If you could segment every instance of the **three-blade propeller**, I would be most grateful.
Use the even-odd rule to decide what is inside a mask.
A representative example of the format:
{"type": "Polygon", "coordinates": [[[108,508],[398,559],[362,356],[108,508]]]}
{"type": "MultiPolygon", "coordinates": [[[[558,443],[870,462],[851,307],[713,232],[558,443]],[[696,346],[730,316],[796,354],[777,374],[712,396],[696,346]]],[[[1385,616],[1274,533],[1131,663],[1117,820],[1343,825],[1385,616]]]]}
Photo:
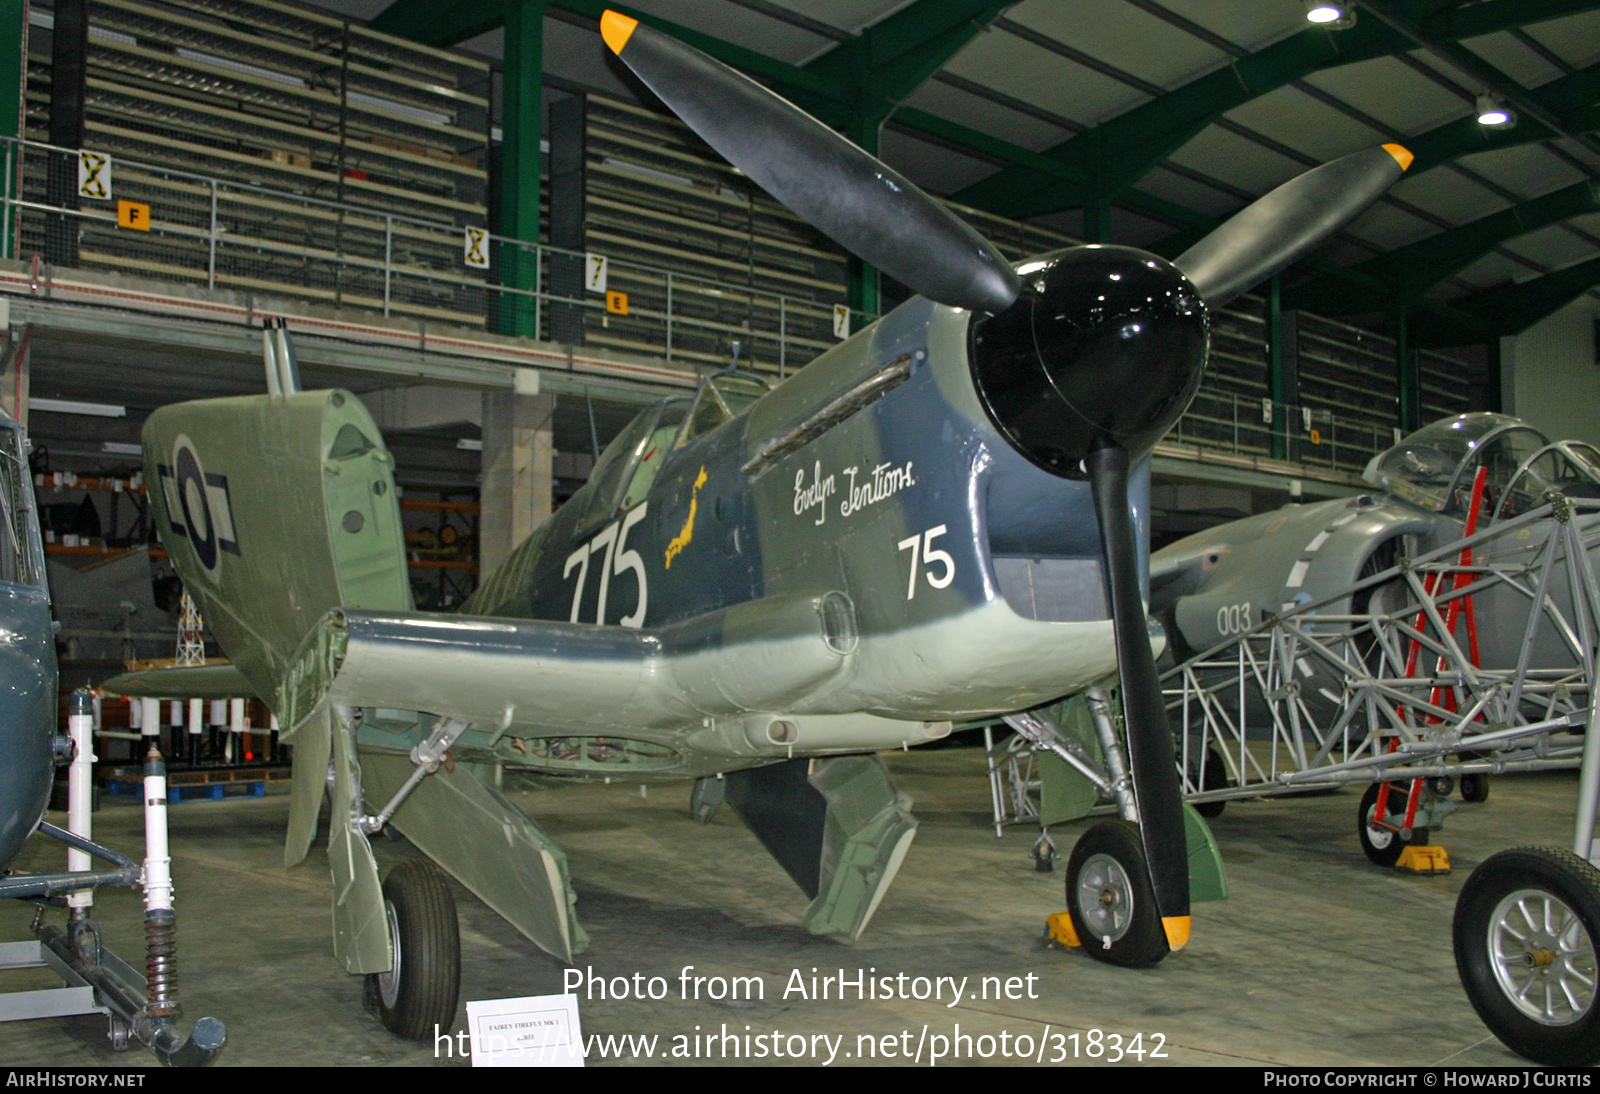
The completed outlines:
{"type": "MultiPolygon", "coordinates": [[[[1032,412],[1033,391],[1060,394],[1072,368],[1104,371],[1107,363],[1138,374],[1146,387],[1152,371],[1092,329],[1105,319],[1067,323],[1085,359],[1063,363],[1044,346],[1011,377],[1000,376],[982,393],[990,413],[1030,460],[1058,474],[1090,480],[1105,559],[1132,776],[1144,848],[1155,900],[1171,948],[1180,948],[1189,938],[1189,897],[1185,829],[1173,743],[1151,648],[1138,574],[1138,540],[1129,511],[1129,468],[1185,410],[1205,361],[1205,307],[1219,307],[1306,254],[1373,203],[1410,166],[1411,153],[1393,144],[1358,152],[1305,173],[1279,187],[1236,214],[1171,264],[1142,252],[1083,249],[1062,254],[1097,255],[1112,251],[1174,284],[1125,306],[1148,316],[1161,296],[1172,330],[1198,323],[1193,336],[1144,341],[1160,356],[1189,345],[1191,361],[1164,371],[1169,391],[1115,400],[1139,407],[1140,421],[1119,429],[1116,408],[1099,418],[1074,405],[1072,422],[1108,422],[1074,438],[1025,436],[1039,422],[1070,420],[1032,412]],[[1204,307],[1184,302],[1197,293],[1204,307]],[[1010,396],[1010,410],[996,412],[1010,396]]],[[[1012,340],[1033,347],[1039,336],[1033,297],[998,249],[903,177],[787,101],[700,52],[619,12],[606,11],[600,27],[607,45],[655,94],[712,147],[779,201],[847,250],[933,301],[986,314],[1002,336],[1007,325],[1028,334],[1012,340]]],[[[1062,284],[1073,275],[1063,261],[1062,284]]]]}

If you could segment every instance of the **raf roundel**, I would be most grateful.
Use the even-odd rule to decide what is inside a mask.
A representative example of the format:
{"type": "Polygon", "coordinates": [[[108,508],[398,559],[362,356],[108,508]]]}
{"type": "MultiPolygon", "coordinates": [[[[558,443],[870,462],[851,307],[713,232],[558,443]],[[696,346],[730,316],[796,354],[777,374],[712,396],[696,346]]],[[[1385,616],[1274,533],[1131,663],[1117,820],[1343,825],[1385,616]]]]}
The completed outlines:
{"type": "Polygon", "coordinates": [[[206,473],[193,443],[187,435],[180,435],[174,442],[171,463],[158,465],[169,527],[174,534],[188,539],[201,566],[210,574],[215,574],[221,551],[236,555],[241,554],[234,527],[227,476],[206,473]]]}

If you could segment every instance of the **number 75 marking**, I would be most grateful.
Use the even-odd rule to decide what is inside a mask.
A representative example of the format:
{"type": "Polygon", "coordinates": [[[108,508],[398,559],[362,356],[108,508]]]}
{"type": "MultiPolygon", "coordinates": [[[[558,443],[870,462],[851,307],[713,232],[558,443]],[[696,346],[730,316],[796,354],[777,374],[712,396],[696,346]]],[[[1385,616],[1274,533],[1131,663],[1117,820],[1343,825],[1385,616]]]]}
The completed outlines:
{"type": "Polygon", "coordinates": [[[926,582],[935,589],[943,589],[950,585],[955,575],[955,561],[950,554],[933,546],[934,539],[948,532],[947,526],[942,524],[928,530],[920,536],[914,535],[899,542],[896,548],[900,551],[911,550],[911,560],[907,599],[914,599],[919,571],[919,559],[929,567],[925,573],[926,582]],[[942,566],[943,571],[937,578],[931,570],[935,564],[942,566]]]}

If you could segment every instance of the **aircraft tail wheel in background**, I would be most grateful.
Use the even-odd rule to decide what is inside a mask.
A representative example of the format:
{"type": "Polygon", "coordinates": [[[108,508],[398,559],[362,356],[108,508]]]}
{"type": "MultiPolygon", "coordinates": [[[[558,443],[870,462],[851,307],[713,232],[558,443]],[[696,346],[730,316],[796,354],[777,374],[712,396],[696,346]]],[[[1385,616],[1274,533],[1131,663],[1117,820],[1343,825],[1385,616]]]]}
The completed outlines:
{"type": "Polygon", "coordinates": [[[1170,951],[1153,893],[1138,825],[1121,819],[1099,822],[1078,840],[1069,859],[1066,880],[1066,897],[1072,921],[1085,953],[1097,960],[1126,967],[1148,967],[1157,964],[1170,951]]]}
{"type": "MultiPolygon", "coordinates": [[[[1201,789],[1206,790],[1226,787],[1231,785],[1226,764],[1221,754],[1213,747],[1208,747],[1202,772],[1201,789]]],[[[1195,810],[1204,818],[1213,819],[1223,814],[1227,801],[1212,801],[1194,805],[1195,810]]]]}
{"type": "Polygon", "coordinates": [[[435,1028],[453,1030],[460,982],[460,936],[454,900],[445,873],[429,860],[406,860],[393,868],[382,885],[393,956],[392,970],[366,976],[367,993],[385,1027],[401,1038],[417,1041],[433,1035],[435,1028]]]}
{"type": "Polygon", "coordinates": [[[1481,803],[1487,801],[1489,796],[1489,776],[1485,774],[1465,774],[1460,777],[1459,787],[1462,800],[1471,803],[1481,803]]]}
{"type": "Polygon", "coordinates": [[[1600,1059],[1600,1006],[1596,1006],[1597,978],[1596,940],[1600,938],[1600,870],[1565,849],[1531,846],[1501,851],[1483,862],[1468,879],[1457,901],[1452,930],[1457,971],[1471,1004],[1492,1033],[1514,1051],[1543,1065],[1584,1067],[1600,1059]]]}
{"type": "MultiPolygon", "coordinates": [[[[1372,826],[1381,783],[1373,782],[1363,795],[1359,806],[1357,828],[1363,851],[1371,862],[1380,866],[1395,866],[1407,845],[1423,846],[1427,843],[1429,832],[1427,827],[1419,826],[1414,828],[1409,841],[1403,840],[1398,832],[1372,826]]],[[[1408,789],[1405,783],[1391,783],[1386,808],[1388,822],[1398,827],[1403,820],[1406,809],[1408,789]]]]}

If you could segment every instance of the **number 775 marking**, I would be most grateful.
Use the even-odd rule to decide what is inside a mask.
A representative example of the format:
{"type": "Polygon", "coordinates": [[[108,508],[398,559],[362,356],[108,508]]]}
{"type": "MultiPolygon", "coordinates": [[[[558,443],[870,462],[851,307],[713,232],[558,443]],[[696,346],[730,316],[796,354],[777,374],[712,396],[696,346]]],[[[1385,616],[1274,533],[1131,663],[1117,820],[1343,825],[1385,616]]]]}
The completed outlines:
{"type": "Polygon", "coordinates": [[[933,539],[947,533],[947,525],[939,525],[928,530],[920,536],[914,535],[899,542],[897,546],[898,551],[911,550],[911,560],[907,599],[914,599],[919,571],[919,559],[928,566],[925,576],[927,583],[935,589],[943,589],[950,585],[955,575],[955,561],[950,554],[933,546],[933,539]],[[936,563],[943,571],[937,578],[931,570],[936,563]]]}

